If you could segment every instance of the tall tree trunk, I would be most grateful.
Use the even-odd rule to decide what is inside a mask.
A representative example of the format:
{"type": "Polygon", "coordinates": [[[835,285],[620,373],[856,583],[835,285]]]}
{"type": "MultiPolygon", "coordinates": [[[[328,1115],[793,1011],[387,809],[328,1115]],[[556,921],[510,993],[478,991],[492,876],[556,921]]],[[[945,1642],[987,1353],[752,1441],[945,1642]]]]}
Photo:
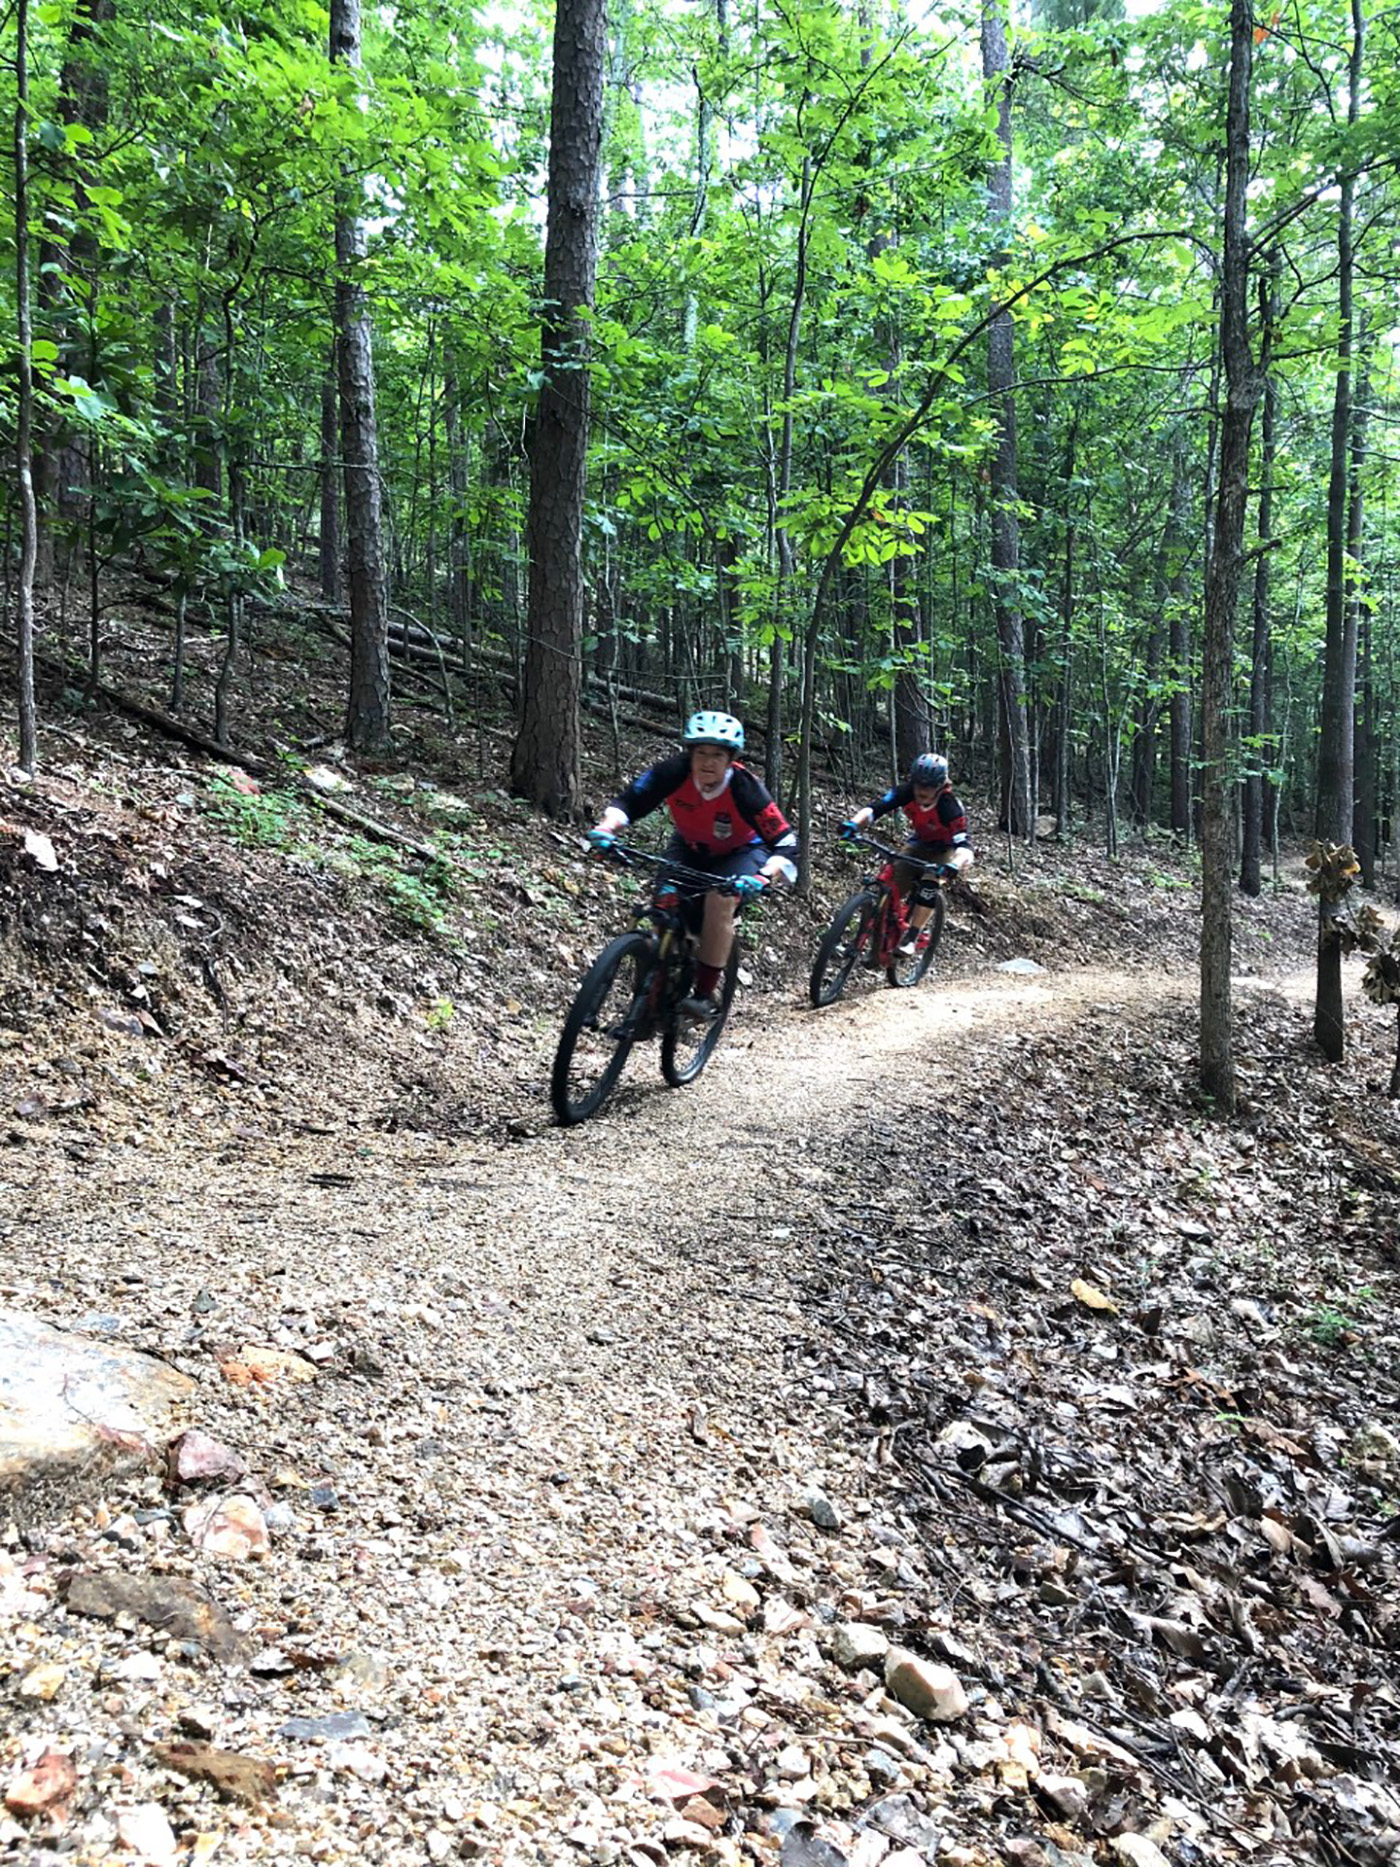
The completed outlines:
{"type": "Polygon", "coordinates": [[[816,172],[809,156],[803,162],[799,187],[799,211],[795,277],[784,353],[782,430],[776,467],[775,526],[778,574],[774,600],[775,635],[770,659],[765,780],[774,797],[781,797],[783,778],[783,685],[791,630],[788,611],[795,579],[795,560],[785,507],[792,481],[794,422],[793,405],[797,357],[805,302],[811,204],[816,172]]]}
{"type": "Polygon", "coordinates": [[[1074,485],[1080,412],[1076,403],[1066,437],[1064,466],[1065,532],[1064,555],[1059,607],[1060,628],[1053,746],[1052,810],[1056,821],[1056,835],[1062,838],[1068,835],[1070,824],[1070,742],[1071,738],[1077,527],[1074,505],[1074,485]]]}
{"type": "MultiPolygon", "coordinates": [[[[1347,489],[1350,455],[1354,333],[1354,181],[1350,175],[1342,177],[1338,210],[1338,356],[1334,390],[1327,509],[1326,632],[1314,834],[1322,841],[1347,845],[1353,832],[1356,613],[1348,598],[1347,539],[1347,489]]],[[[1333,931],[1335,908],[1320,898],[1314,1038],[1329,1061],[1341,1061],[1344,1049],[1341,946],[1333,931]]],[[[1364,34],[1361,0],[1351,0],[1352,40],[1349,62],[1348,124],[1354,126],[1359,116],[1364,34]]]]}
{"type": "MultiPolygon", "coordinates": [[[[48,215],[40,248],[37,287],[41,325],[59,349],[57,373],[90,377],[85,326],[91,327],[97,283],[97,243],[88,221],[87,154],[60,159],[74,191],[61,216],[48,215]]],[[[56,411],[46,418],[34,443],[33,478],[38,520],[35,582],[47,589],[55,570],[54,523],[75,533],[82,507],[82,490],[92,480],[88,452],[56,411]]],[[[115,16],[115,0],[79,0],[68,33],[54,114],[58,124],[79,126],[88,133],[86,147],[100,136],[108,115],[109,79],[101,41],[103,27],[115,16]]]]}
{"type": "Polygon", "coordinates": [[[1230,976],[1232,895],[1231,798],[1229,729],[1235,620],[1243,557],[1251,429],[1268,364],[1266,352],[1257,365],[1249,347],[1248,302],[1250,249],[1247,225],[1253,20],[1249,0],[1232,0],[1219,348],[1227,391],[1221,426],[1218,490],[1207,568],[1202,683],[1202,921],[1200,1003],[1200,1076],[1202,1092],[1223,1112],[1233,1112],[1236,1097],[1230,976]]]}
{"type": "Polygon", "coordinates": [[[32,341],[29,276],[28,171],[29,92],[28,87],[28,0],[16,0],[16,99],[13,131],[15,238],[15,272],[17,328],[16,465],[21,527],[21,552],[16,611],[16,678],[18,702],[19,762],[23,771],[35,772],[38,761],[37,719],[34,676],[34,588],[37,547],[37,513],[32,474],[31,441],[33,410],[32,341]]]}
{"type": "MultiPolygon", "coordinates": [[[[1019,593],[1019,548],[1014,339],[1012,317],[1007,312],[995,319],[988,330],[987,387],[999,428],[992,470],[992,572],[999,657],[998,683],[1000,703],[1001,784],[1003,817],[1011,834],[1033,840],[1023,625],[1019,593]]],[[[992,223],[1009,236],[1012,195],[1011,83],[1002,0],[982,0],[981,33],[983,76],[996,95],[997,131],[1003,157],[992,167],[987,184],[992,223]]]]}
{"type": "Polygon", "coordinates": [[[450,337],[444,344],[445,369],[443,391],[445,435],[448,457],[449,512],[448,544],[449,616],[452,633],[465,647],[470,641],[471,603],[471,549],[467,520],[470,478],[468,447],[462,426],[460,402],[461,391],[457,359],[450,337]]]}
{"type": "MultiPolygon", "coordinates": [[[[1261,893],[1265,810],[1265,767],[1269,763],[1271,624],[1269,609],[1273,494],[1276,463],[1277,378],[1270,370],[1263,393],[1261,466],[1257,526],[1260,547],[1253,578],[1253,621],[1249,711],[1248,774],[1244,783],[1242,801],[1240,891],[1254,898],[1261,893]]],[[[1264,312],[1269,325],[1273,325],[1272,297],[1264,312]]]]}
{"type": "Polygon", "coordinates": [[[321,397],[319,484],[319,545],[318,552],[319,586],[325,602],[339,604],[341,590],[340,492],[338,372],[338,344],[332,339],[327,369],[322,378],[321,397]]]}
{"type": "Polygon", "coordinates": [[[1192,828],[1192,756],[1193,750],[1191,620],[1186,514],[1189,495],[1182,439],[1178,433],[1174,447],[1171,513],[1166,553],[1171,566],[1169,620],[1169,672],[1172,685],[1169,703],[1170,747],[1170,824],[1174,835],[1184,842],[1189,841],[1192,828]]]}
{"type": "MultiPolygon", "coordinates": [[[[371,323],[361,275],[367,252],[358,179],[342,175],[335,219],[336,274],[335,303],[350,609],[351,651],[346,733],[347,744],[358,753],[379,753],[389,745],[390,674],[381,482],[379,470],[371,323]]],[[[360,0],[330,0],[330,59],[357,71],[362,65],[360,0]]]]}
{"type": "Polygon", "coordinates": [[[542,377],[531,453],[528,622],[520,725],[512,755],[512,788],[556,816],[572,814],[577,807],[583,606],[581,534],[589,418],[586,317],[595,283],[606,31],[606,0],[558,0],[555,22],[542,335],[542,377]]]}
{"type": "Polygon", "coordinates": [[[1358,677],[1356,685],[1360,700],[1354,727],[1354,771],[1355,791],[1352,842],[1357,854],[1365,887],[1374,886],[1377,848],[1376,815],[1375,695],[1372,670],[1370,612],[1361,604],[1364,561],[1364,502],[1363,475],[1366,457],[1370,385],[1366,337],[1363,317],[1357,385],[1352,415],[1348,489],[1347,555],[1347,602],[1351,615],[1350,628],[1358,647],[1358,677]]]}

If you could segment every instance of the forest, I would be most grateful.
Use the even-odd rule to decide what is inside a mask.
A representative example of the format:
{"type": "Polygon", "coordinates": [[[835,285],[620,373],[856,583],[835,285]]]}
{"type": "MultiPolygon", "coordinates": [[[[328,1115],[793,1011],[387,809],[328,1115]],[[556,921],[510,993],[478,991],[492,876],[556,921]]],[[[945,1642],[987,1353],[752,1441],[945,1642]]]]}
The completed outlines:
{"type": "Polygon", "coordinates": [[[1308,0],[954,0],[562,0],[473,8],[352,0],[10,0],[1,15],[0,655],[0,1855],[87,1867],[289,1861],[561,1867],[1386,1867],[1400,1857],[1400,1468],[1397,637],[1400,14],[1308,0]],[[751,899],[701,1055],[687,1067],[676,994],[600,1015],[588,981],[663,948],[660,898],[586,851],[582,831],[622,777],[666,755],[696,707],[739,714],[753,765],[803,834],[799,888],[751,899]],[[947,756],[978,856],[939,896],[937,952],[847,942],[858,858],[836,827],[930,747],[947,756]],[[570,1031],[628,1063],[580,1126],[549,1104],[570,1031]]]}
{"type": "Polygon", "coordinates": [[[242,630],[276,631],[284,584],[311,580],[355,632],[347,731],[361,751],[388,744],[392,682],[430,681],[467,713],[487,689],[514,691],[523,722],[516,786],[554,810],[571,805],[570,714],[676,716],[705,701],[752,718],[770,788],[800,797],[812,757],[839,771],[884,742],[898,764],[932,737],[998,777],[1009,827],[1158,826],[1191,838],[1217,777],[1241,887],[1253,891],[1281,828],[1354,844],[1368,882],[1388,854],[1400,739],[1395,732],[1395,20],[1361,8],[1163,6],[1127,19],[1114,3],[908,12],[826,5],[577,3],[546,10],[257,6],[199,15],[113,0],[22,0],[6,18],[6,117],[12,126],[4,387],[6,586],[23,700],[33,653],[71,648],[100,680],[104,568],[130,562],[170,595],[170,709],[236,736],[242,630]],[[212,693],[189,687],[185,631],[213,632],[225,645],[212,693]]]}

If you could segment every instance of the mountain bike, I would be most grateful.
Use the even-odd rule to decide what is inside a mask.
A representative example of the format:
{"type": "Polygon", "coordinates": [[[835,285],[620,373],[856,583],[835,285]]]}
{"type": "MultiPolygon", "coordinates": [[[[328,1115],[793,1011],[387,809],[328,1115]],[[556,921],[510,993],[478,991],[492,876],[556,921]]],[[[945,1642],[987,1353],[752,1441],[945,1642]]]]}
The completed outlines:
{"type": "Polygon", "coordinates": [[[818,1008],[835,1003],[857,966],[884,971],[889,984],[900,989],[918,985],[932,964],[941,938],[945,915],[944,888],[957,872],[951,865],[916,858],[859,834],[848,834],[841,839],[846,845],[862,845],[887,858],[878,871],[865,877],[861,889],[839,907],[819,945],[809,984],[810,1001],[818,1008]],[[925,931],[929,937],[921,949],[907,956],[899,950],[909,935],[907,906],[894,880],[895,863],[904,863],[934,876],[937,886],[925,931]]]}
{"type": "Polygon", "coordinates": [[[704,895],[713,892],[745,900],[764,890],[751,887],[756,877],[729,878],[678,865],[658,855],[615,842],[608,854],[624,866],[651,865],[657,872],[648,903],[639,910],[636,927],[612,940],[596,958],[580,986],[564,1023],[551,1074],[551,1099],[557,1120],[564,1125],[578,1124],[597,1112],[615,1087],[633,1045],[659,1035],[661,1072],[669,1087],[681,1087],[699,1078],[719,1042],[736,990],[740,948],[737,934],[724,969],[716,1013],[704,1020],[692,1020],[678,1009],[692,991],[704,895]]]}

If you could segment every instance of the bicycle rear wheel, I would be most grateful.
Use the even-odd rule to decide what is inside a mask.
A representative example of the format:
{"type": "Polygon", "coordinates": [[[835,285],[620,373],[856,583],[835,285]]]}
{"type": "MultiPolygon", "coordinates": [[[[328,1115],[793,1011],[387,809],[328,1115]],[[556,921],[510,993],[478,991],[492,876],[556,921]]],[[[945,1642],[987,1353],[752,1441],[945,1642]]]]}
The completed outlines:
{"type": "Polygon", "coordinates": [[[887,978],[890,984],[898,988],[910,988],[919,984],[933,963],[943,929],[945,910],[944,898],[941,891],[935,896],[930,918],[926,925],[928,940],[924,949],[910,956],[897,955],[887,969],[887,978]]]}
{"type": "Polygon", "coordinates": [[[662,1035],[660,1060],[663,1076],[670,1087],[680,1087],[692,1082],[701,1074],[720,1039],[736,989],[739,960],[739,946],[737,938],[731,948],[722,979],[719,1006],[714,1016],[701,1022],[685,1019],[676,1011],[672,1010],[662,1035]]]}
{"type": "Polygon", "coordinates": [[[558,1121],[565,1126],[579,1123],[598,1111],[617,1082],[635,1038],[645,990],[651,976],[655,949],[651,939],[639,931],[619,936],[602,951],[583,980],[565,1022],[554,1060],[551,1081],[551,1100],[558,1121]]]}
{"type": "Polygon", "coordinates": [[[847,900],[837,912],[819,946],[809,983],[809,996],[813,1005],[819,1008],[832,1004],[839,997],[859,959],[872,955],[877,915],[877,897],[869,890],[863,890],[847,900]]]}

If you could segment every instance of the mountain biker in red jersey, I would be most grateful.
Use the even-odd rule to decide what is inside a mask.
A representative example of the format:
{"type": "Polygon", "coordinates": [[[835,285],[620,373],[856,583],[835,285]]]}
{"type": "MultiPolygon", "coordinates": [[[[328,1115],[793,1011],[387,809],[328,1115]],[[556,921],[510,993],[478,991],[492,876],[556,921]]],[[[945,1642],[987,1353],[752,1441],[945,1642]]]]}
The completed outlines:
{"type": "MultiPolygon", "coordinates": [[[[905,855],[963,870],[973,862],[966,811],[950,785],[948,762],[941,754],[925,753],[914,759],[907,779],[855,814],[843,828],[843,833],[863,830],[893,810],[903,809],[912,832],[905,846],[905,855]]],[[[927,943],[926,925],[933,910],[932,884],[910,862],[895,863],[894,881],[907,902],[911,900],[908,935],[899,952],[907,957],[923,951],[927,943]]]]}
{"type": "MultiPolygon", "coordinates": [[[[644,771],[610,802],[588,839],[600,850],[610,847],[616,833],[665,803],[676,829],[665,854],[669,860],[715,875],[738,879],[744,892],[757,892],[774,879],[796,880],[797,835],[759,779],[736,758],[744,747],[744,729],[737,717],[704,709],[692,715],[684,727],[683,750],[644,771]]],[[[718,1009],[723,971],[732,946],[736,897],[707,893],[692,995],[681,1003],[681,1011],[693,1018],[711,1018],[718,1009]]]]}

